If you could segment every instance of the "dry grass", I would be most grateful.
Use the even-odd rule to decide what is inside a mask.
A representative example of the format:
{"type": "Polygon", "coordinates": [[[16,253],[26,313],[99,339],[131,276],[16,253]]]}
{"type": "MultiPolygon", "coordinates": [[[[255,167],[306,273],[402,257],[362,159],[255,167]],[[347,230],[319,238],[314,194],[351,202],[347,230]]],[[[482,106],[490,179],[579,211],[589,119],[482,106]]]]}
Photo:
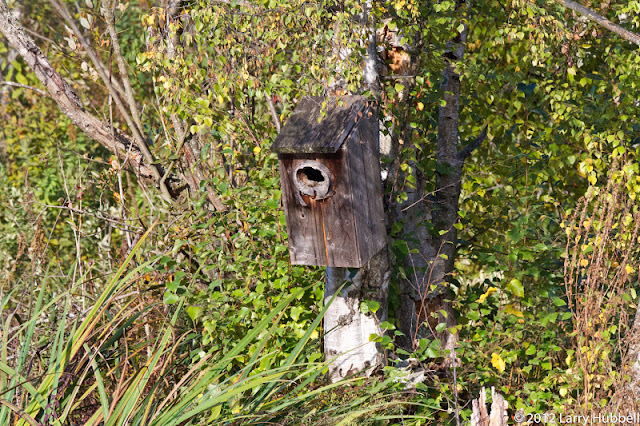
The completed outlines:
{"type": "Polygon", "coordinates": [[[596,409],[608,412],[617,412],[637,407],[637,387],[640,382],[640,374],[632,374],[632,366],[638,359],[637,341],[639,336],[640,319],[636,320],[636,304],[634,285],[637,286],[640,251],[638,236],[640,229],[640,213],[637,200],[631,198],[633,185],[637,185],[636,177],[623,162],[618,162],[612,169],[605,188],[590,188],[577,206],[566,229],[568,240],[564,275],[569,307],[573,313],[574,323],[573,337],[575,353],[571,354],[575,361],[570,363],[567,376],[573,378],[574,401],[573,413],[583,412],[590,414],[596,409]]]}

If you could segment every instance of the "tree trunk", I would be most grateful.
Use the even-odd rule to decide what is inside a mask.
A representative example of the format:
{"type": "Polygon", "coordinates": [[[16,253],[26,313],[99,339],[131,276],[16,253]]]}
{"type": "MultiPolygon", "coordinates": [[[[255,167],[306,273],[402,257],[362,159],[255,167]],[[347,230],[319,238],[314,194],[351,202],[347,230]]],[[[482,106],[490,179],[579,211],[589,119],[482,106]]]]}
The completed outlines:
{"type": "MultiPolygon", "coordinates": [[[[406,336],[398,343],[407,350],[416,350],[421,338],[435,337],[440,339],[441,347],[453,355],[456,337],[450,328],[457,324],[451,301],[453,294],[449,285],[456,255],[457,230],[454,226],[457,220],[464,161],[474,149],[478,147],[486,136],[486,128],[476,141],[459,151],[460,79],[455,64],[463,58],[468,27],[464,23],[464,29],[450,42],[444,55],[445,66],[441,88],[445,104],[439,108],[438,125],[436,183],[435,196],[429,197],[424,192],[424,176],[416,175],[417,189],[408,192],[408,200],[398,208],[397,216],[405,224],[403,229],[409,251],[405,263],[406,279],[400,282],[401,296],[401,306],[397,316],[398,327],[406,336]],[[429,233],[425,225],[428,221],[432,223],[435,234],[429,233]],[[445,330],[437,332],[436,327],[440,322],[445,324],[445,330]]],[[[469,9],[469,2],[459,2],[457,7],[469,9]]]]}
{"type": "MultiPolygon", "coordinates": [[[[348,270],[344,268],[326,268],[325,295],[324,303],[329,303],[333,295],[340,291],[326,313],[324,319],[324,343],[325,359],[332,362],[329,368],[329,377],[334,382],[356,373],[363,373],[368,376],[385,362],[384,353],[380,345],[369,340],[372,335],[380,336],[385,332],[380,327],[381,322],[386,321],[388,309],[387,297],[391,273],[388,246],[377,254],[360,270],[348,270]],[[377,311],[364,313],[361,309],[362,304],[374,300],[378,305],[377,311]]],[[[370,2],[364,4],[364,12],[360,18],[366,35],[367,51],[363,72],[365,88],[376,95],[379,91],[375,25],[369,18],[370,2]]],[[[335,54],[340,58],[345,52],[339,45],[335,50],[335,54]]],[[[335,87],[331,90],[338,91],[345,88],[335,87]]]]}
{"type": "Polygon", "coordinates": [[[329,303],[334,294],[339,292],[326,313],[324,319],[324,344],[325,358],[331,362],[329,369],[329,377],[333,383],[355,373],[363,373],[368,376],[385,362],[384,354],[380,345],[370,340],[371,335],[381,335],[380,322],[387,320],[387,298],[390,273],[389,269],[388,250],[384,247],[369,263],[359,270],[328,267],[326,271],[325,292],[325,303],[329,303]],[[378,311],[364,313],[360,306],[368,301],[376,301],[379,307],[378,311]]]}

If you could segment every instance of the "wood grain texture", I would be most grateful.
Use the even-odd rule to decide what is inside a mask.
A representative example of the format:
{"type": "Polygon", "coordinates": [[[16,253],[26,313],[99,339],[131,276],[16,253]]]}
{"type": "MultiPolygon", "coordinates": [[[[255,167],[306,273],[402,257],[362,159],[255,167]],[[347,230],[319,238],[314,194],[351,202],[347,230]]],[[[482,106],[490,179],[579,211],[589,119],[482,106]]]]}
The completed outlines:
{"type": "Polygon", "coordinates": [[[365,109],[367,102],[366,98],[362,96],[349,96],[325,98],[308,96],[302,99],[272,145],[271,150],[277,154],[288,153],[292,154],[303,153],[335,153],[340,147],[353,128],[356,123],[355,117],[365,109]]]}
{"type": "Polygon", "coordinates": [[[379,130],[376,110],[371,107],[365,112],[365,116],[361,118],[362,123],[358,125],[358,137],[353,142],[357,141],[360,152],[359,156],[362,160],[362,193],[367,195],[362,199],[358,201],[362,203],[358,211],[366,210],[366,214],[358,214],[355,218],[360,219],[357,224],[358,234],[365,237],[360,238],[360,252],[363,260],[368,261],[385,246],[387,239],[383,201],[381,175],[379,159],[378,134],[379,130]]]}
{"type": "MultiPolygon", "coordinates": [[[[373,106],[364,103],[364,109],[352,111],[351,115],[344,117],[342,109],[335,111],[337,117],[352,121],[352,125],[344,124],[335,128],[351,129],[335,153],[308,153],[308,148],[295,145],[301,152],[279,154],[281,180],[292,264],[298,264],[337,267],[362,267],[386,245],[386,239],[378,149],[378,130],[377,115],[373,106]],[[326,167],[331,176],[330,196],[323,199],[316,199],[301,192],[295,184],[294,172],[299,165],[310,164],[309,161],[316,161],[326,167]]],[[[300,139],[312,144],[315,151],[319,145],[313,134],[311,139],[305,137],[300,139]]],[[[333,122],[336,117],[326,116],[325,120],[333,122]]],[[[287,131],[290,121],[283,128],[283,133],[287,131]]],[[[325,142],[326,147],[332,146],[331,142],[325,142]]],[[[301,128],[298,123],[294,123],[295,128],[301,128]]]]}
{"type": "Polygon", "coordinates": [[[297,199],[294,191],[298,191],[293,184],[293,172],[297,165],[311,157],[287,154],[280,155],[281,180],[287,223],[287,230],[289,237],[290,256],[292,264],[345,267],[353,267],[359,263],[359,254],[357,250],[356,236],[349,188],[350,180],[342,178],[342,163],[346,152],[341,149],[338,153],[330,155],[315,155],[310,158],[322,163],[330,170],[332,176],[334,195],[326,199],[318,201],[306,195],[300,195],[308,206],[303,206],[297,199]]]}

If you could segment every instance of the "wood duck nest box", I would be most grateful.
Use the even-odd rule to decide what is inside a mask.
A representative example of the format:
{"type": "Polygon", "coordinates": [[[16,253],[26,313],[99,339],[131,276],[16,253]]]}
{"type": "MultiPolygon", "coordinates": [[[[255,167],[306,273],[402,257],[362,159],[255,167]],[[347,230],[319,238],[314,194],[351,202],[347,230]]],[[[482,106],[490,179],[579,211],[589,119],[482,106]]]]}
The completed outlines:
{"type": "Polygon", "coordinates": [[[295,264],[340,267],[361,267],[386,245],[378,143],[378,122],[375,104],[361,96],[346,96],[337,98],[304,97],[274,142],[271,149],[278,154],[283,198],[285,208],[291,263],[295,264]]]}

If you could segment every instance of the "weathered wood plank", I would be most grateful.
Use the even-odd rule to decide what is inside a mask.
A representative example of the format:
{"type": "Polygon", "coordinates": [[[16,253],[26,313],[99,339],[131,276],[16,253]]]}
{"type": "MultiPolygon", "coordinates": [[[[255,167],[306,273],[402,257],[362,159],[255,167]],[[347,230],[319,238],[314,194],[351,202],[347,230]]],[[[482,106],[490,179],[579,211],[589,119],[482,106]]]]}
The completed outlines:
{"type": "MultiPolygon", "coordinates": [[[[355,224],[352,182],[349,175],[345,169],[347,151],[343,145],[336,154],[324,156],[332,159],[324,162],[332,173],[334,180],[334,195],[328,199],[322,201],[323,228],[324,236],[327,245],[328,259],[327,266],[340,267],[361,267],[357,229],[355,224]]],[[[316,156],[318,162],[324,157],[316,156]]]]}
{"type": "Polygon", "coordinates": [[[349,153],[346,160],[346,171],[345,175],[349,175],[352,197],[352,204],[351,209],[353,213],[357,238],[356,242],[359,254],[359,262],[360,266],[364,265],[368,259],[369,246],[372,242],[372,238],[367,225],[370,221],[368,203],[367,183],[366,181],[371,178],[365,175],[365,168],[362,156],[363,154],[360,141],[361,128],[359,127],[351,133],[344,146],[349,153]]]}
{"type": "Polygon", "coordinates": [[[290,257],[292,264],[344,267],[354,267],[360,262],[357,248],[356,233],[352,211],[350,184],[349,179],[342,179],[342,166],[344,159],[344,150],[341,149],[338,153],[330,155],[317,155],[312,158],[328,167],[333,177],[335,195],[319,202],[307,196],[301,197],[308,206],[303,206],[297,199],[292,174],[297,165],[310,157],[301,155],[280,155],[280,173],[285,209],[287,213],[287,230],[289,237],[290,257]]]}
{"type": "Polygon", "coordinates": [[[316,252],[316,225],[307,208],[303,208],[298,202],[294,192],[297,191],[294,187],[291,177],[296,162],[303,161],[293,155],[282,155],[279,159],[283,201],[286,214],[287,231],[289,240],[290,255],[291,263],[296,264],[311,265],[324,263],[326,259],[321,252],[316,252]]]}
{"type": "Polygon", "coordinates": [[[365,185],[366,200],[368,212],[368,222],[364,224],[367,228],[367,234],[371,236],[371,240],[366,248],[361,247],[361,254],[367,261],[381,250],[387,243],[387,236],[383,203],[383,199],[378,140],[379,127],[377,111],[373,105],[365,112],[364,120],[366,120],[358,126],[364,166],[365,185]]]}
{"type": "Polygon", "coordinates": [[[362,96],[347,96],[330,98],[306,96],[302,98],[295,110],[272,145],[271,150],[276,153],[335,153],[340,147],[355,125],[354,117],[366,107],[366,98],[362,96]]]}
{"type": "Polygon", "coordinates": [[[320,114],[317,109],[322,103],[323,98],[305,98],[305,102],[314,104],[303,104],[296,109],[297,118],[290,120],[281,133],[290,135],[274,144],[275,150],[279,153],[281,180],[287,220],[291,262],[297,264],[339,267],[361,267],[383,248],[386,241],[378,149],[378,124],[375,106],[368,103],[364,97],[355,96],[346,98],[344,105],[330,107],[321,125],[309,121],[320,114]],[[331,178],[331,185],[327,191],[327,175],[331,178]],[[331,152],[317,152],[323,149],[336,149],[331,152]],[[299,176],[292,176],[297,169],[299,176]]]}

